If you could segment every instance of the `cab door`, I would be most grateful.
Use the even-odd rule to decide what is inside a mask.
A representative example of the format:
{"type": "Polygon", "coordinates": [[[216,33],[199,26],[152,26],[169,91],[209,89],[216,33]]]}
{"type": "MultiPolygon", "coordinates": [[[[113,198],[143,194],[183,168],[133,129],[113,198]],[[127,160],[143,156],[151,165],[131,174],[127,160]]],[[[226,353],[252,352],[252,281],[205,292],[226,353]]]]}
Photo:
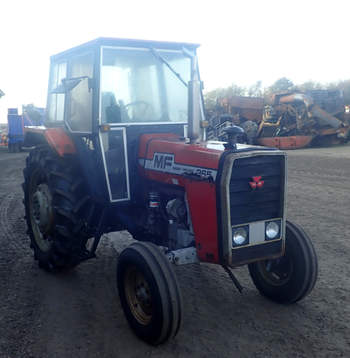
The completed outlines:
{"type": "Polygon", "coordinates": [[[104,164],[105,174],[109,196],[111,202],[117,202],[130,200],[130,191],[129,178],[126,136],[126,131],[125,127],[112,127],[107,131],[100,131],[100,137],[102,156],[104,164]]]}

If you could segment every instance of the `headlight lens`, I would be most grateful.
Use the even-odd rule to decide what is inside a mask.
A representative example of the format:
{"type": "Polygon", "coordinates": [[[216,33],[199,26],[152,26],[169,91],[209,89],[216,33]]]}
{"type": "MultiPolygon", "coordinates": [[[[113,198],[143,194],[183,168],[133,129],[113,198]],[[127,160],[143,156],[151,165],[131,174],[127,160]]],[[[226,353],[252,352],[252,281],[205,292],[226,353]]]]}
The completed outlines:
{"type": "Polygon", "coordinates": [[[233,234],[232,238],[234,246],[235,245],[240,245],[244,244],[247,240],[248,236],[247,230],[245,228],[241,227],[233,230],[233,234]]]}
{"type": "Polygon", "coordinates": [[[266,224],[265,230],[266,238],[271,240],[277,238],[280,232],[280,228],[278,224],[278,223],[273,221],[266,224]]]}

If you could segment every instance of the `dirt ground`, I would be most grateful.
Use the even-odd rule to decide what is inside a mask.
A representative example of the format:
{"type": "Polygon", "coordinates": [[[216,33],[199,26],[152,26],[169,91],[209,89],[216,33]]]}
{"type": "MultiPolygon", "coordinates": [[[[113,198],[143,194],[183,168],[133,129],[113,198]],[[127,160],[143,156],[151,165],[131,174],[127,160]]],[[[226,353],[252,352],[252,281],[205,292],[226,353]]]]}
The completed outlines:
{"type": "Polygon", "coordinates": [[[245,288],[243,294],[239,294],[224,271],[219,267],[208,265],[194,265],[176,268],[184,300],[184,322],[181,330],[175,339],[159,347],[151,347],[137,339],[128,327],[121,308],[115,283],[115,270],[118,253],[130,240],[126,234],[112,234],[104,238],[98,250],[98,258],[82,264],[72,272],[58,275],[50,275],[39,269],[32,256],[24,224],[21,186],[22,180],[22,169],[27,153],[9,154],[1,148],[0,153],[0,357],[70,358],[129,357],[350,357],[350,153],[350,146],[329,148],[307,149],[289,152],[288,215],[290,220],[302,225],[313,239],[319,257],[319,278],[313,293],[303,301],[293,306],[278,305],[262,298],[252,284],[245,266],[237,270],[237,275],[245,288]]]}

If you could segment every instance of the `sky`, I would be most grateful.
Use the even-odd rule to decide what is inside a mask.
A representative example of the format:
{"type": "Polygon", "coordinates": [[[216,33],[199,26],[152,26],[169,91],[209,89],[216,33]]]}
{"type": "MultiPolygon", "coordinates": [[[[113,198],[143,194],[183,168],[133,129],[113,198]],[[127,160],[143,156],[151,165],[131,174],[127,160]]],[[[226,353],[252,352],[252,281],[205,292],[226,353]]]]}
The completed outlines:
{"type": "Polygon", "coordinates": [[[98,37],[114,37],[201,43],[198,53],[201,75],[206,91],[219,87],[225,87],[233,83],[242,86],[249,86],[260,79],[266,87],[281,77],[287,77],[296,83],[312,80],[320,82],[329,82],[350,78],[349,38],[350,10],[350,0],[293,0],[217,0],[213,1],[181,0],[174,1],[160,0],[112,0],[68,0],[53,1],[49,0],[2,0],[0,10],[0,88],[6,95],[0,99],[0,122],[6,122],[7,108],[31,103],[45,107],[49,67],[49,56],[98,37]]]}

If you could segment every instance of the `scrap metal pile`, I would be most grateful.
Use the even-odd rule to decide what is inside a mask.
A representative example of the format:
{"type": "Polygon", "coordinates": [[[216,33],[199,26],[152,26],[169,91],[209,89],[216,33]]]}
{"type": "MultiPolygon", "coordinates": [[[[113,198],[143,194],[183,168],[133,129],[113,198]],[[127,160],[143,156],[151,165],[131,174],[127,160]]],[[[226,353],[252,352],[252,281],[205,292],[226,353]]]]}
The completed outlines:
{"type": "Polygon", "coordinates": [[[283,149],[304,147],[308,145],[332,144],[345,143],[350,137],[350,118],[349,107],[345,106],[341,91],[315,90],[306,92],[276,94],[266,98],[236,96],[218,99],[216,108],[210,115],[208,133],[209,139],[223,139],[223,129],[232,125],[239,125],[246,131],[245,142],[277,147],[283,149]]]}

